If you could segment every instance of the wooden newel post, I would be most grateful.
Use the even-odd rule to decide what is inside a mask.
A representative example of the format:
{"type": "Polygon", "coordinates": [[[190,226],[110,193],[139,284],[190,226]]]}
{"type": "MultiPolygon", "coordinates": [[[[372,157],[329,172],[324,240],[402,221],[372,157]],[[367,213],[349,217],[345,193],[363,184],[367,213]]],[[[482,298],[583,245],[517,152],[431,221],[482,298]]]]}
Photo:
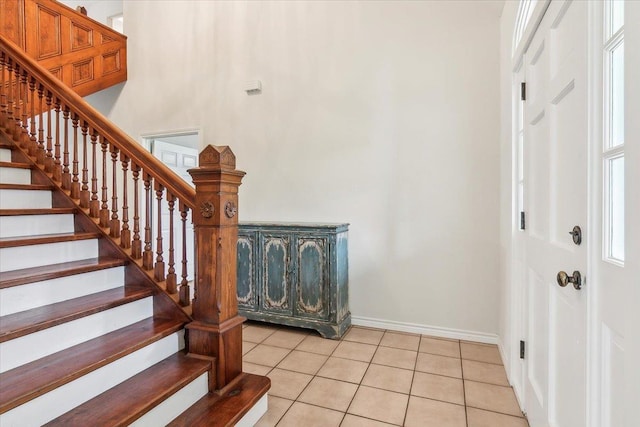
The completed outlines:
{"type": "Polygon", "coordinates": [[[242,372],[242,325],[244,318],[238,316],[236,288],[237,275],[236,268],[237,260],[238,208],[238,188],[245,173],[235,169],[236,159],[229,146],[215,146],[209,145],[199,155],[199,167],[189,170],[196,188],[196,199],[195,208],[192,214],[195,236],[195,289],[192,304],[194,321],[187,325],[189,354],[199,357],[215,358],[214,375],[210,375],[210,390],[221,389],[242,372]]]}

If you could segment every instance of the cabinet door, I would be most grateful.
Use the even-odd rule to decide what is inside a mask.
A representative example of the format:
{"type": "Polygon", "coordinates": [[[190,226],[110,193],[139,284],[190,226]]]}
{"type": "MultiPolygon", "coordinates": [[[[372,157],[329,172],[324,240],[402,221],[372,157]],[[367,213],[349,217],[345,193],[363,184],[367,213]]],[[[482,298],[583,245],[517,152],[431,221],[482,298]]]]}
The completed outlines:
{"type": "Polygon", "coordinates": [[[256,311],[258,304],[258,296],[256,286],[257,282],[255,268],[255,260],[257,252],[256,241],[257,243],[257,234],[254,232],[239,233],[237,244],[237,291],[238,305],[239,309],[256,311]]]}
{"type": "Polygon", "coordinates": [[[261,304],[263,311],[292,315],[291,292],[291,258],[290,254],[291,242],[291,238],[290,234],[276,234],[264,233],[262,241],[262,287],[261,304]]]}
{"type": "Polygon", "coordinates": [[[296,315],[300,317],[308,317],[318,319],[327,319],[329,314],[329,303],[328,299],[329,293],[328,260],[327,256],[328,246],[328,239],[325,237],[301,237],[297,240],[296,257],[297,268],[296,287],[296,315]]]}

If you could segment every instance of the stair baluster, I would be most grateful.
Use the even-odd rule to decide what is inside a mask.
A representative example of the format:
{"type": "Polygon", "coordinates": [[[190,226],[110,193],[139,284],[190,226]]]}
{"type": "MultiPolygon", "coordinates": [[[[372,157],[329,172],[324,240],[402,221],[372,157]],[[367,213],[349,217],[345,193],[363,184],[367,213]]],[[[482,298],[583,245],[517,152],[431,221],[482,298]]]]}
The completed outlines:
{"type": "Polygon", "coordinates": [[[31,154],[28,125],[29,121],[28,103],[29,96],[27,74],[25,70],[21,70],[20,83],[20,96],[19,101],[21,104],[21,110],[22,114],[20,122],[19,136],[19,140],[22,147],[27,149],[28,153],[31,154]]]}
{"type": "Polygon", "coordinates": [[[3,52],[0,56],[0,125],[4,127],[6,125],[7,103],[7,98],[5,86],[5,72],[7,64],[6,63],[6,57],[3,52]]]}
{"type": "MultiPolygon", "coordinates": [[[[36,84],[35,79],[31,78],[32,79],[28,79],[28,86],[30,98],[29,102],[30,106],[30,112],[29,135],[29,154],[34,157],[37,157],[38,148],[36,134],[36,125],[35,102],[36,84]]],[[[26,71],[25,73],[25,79],[26,77],[26,71]]]]}
{"type": "Polygon", "coordinates": [[[120,247],[128,250],[131,246],[131,232],[129,226],[128,188],[128,176],[129,158],[123,153],[121,153],[121,158],[123,174],[122,218],[122,229],[120,235],[120,247]]]}
{"type": "Polygon", "coordinates": [[[177,278],[175,272],[174,243],[174,214],[176,197],[167,191],[167,196],[169,215],[169,248],[168,273],[166,279],[166,290],[171,294],[177,294],[177,278]]]}
{"type": "Polygon", "coordinates": [[[51,91],[47,91],[45,101],[46,105],[47,117],[46,144],[46,155],[44,164],[46,173],[53,174],[54,169],[53,148],[52,125],[52,111],[53,99],[51,91]]]}
{"type": "Polygon", "coordinates": [[[82,140],[82,180],[80,194],[80,207],[84,209],[89,209],[89,204],[90,196],[88,182],[88,149],[87,145],[88,123],[85,121],[83,121],[81,126],[82,140]]]}
{"type": "Polygon", "coordinates": [[[162,185],[155,180],[155,190],[157,201],[157,213],[156,217],[157,225],[156,248],[156,259],[154,273],[155,280],[159,282],[165,281],[165,265],[163,255],[163,246],[162,223],[162,204],[164,189],[162,185]]]}
{"type": "Polygon", "coordinates": [[[133,238],[131,246],[131,256],[138,261],[142,256],[142,243],[140,237],[140,223],[139,208],[140,204],[139,191],[139,177],[141,168],[136,164],[132,163],[131,170],[132,168],[134,199],[133,207],[134,205],[133,228],[133,238]]]}
{"type": "Polygon", "coordinates": [[[73,149],[72,166],[72,170],[70,190],[70,195],[73,199],[78,200],[80,199],[80,191],[79,172],[78,145],[79,147],[78,138],[78,133],[79,119],[78,115],[74,113],[72,117],[73,137],[73,149]]]}
{"type": "Polygon", "coordinates": [[[57,182],[62,182],[61,152],[60,131],[60,118],[61,102],[57,97],[54,104],[55,116],[54,154],[53,167],[53,179],[57,182]]]}
{"type": "Polygon", "coordinates": [[[109,211],[108,207],[107,166],[107,154],[109,143],[103,135],[98,135],[100,136],[100,140],[102,155],[102,175],[101,198],[101,203],[99,217],[99,223],[101,227],[105,228],[109,227],[109,211]]]}
{"type": "Polygon", "coordinates": [[[14,75],[15,85],[12,85],[11,88],[15,87],[11,97],[13,106],[13,140],[19,143],[19,138],[21,129],[21,125],[20,121],[21,117],[21,101],[20,87],[21,89],[20,80],[20,71],[19,67],[16,63],[14,66],[14,75]]]}
{"type": "Polygon", "coordinates": [[[190,289],[188,285],[187,268],[188,261],[187,258],[187,230],[186,226],[188,213],[189,209],[183,201],[179,201],[179,208],[182,224],[182,262],[181,260],[182,267],[181,276],[182,278],[179,290],[179,303],[183,306],[188,306],[191,304],[190,293],[190,289]]]}
{"type": "Polygon", "coordinates": [[[46,156],[46,150],[44,138],[44,122],[43,124],[44,116],[43,117],[44,109],[44,87],[40,84],[38,87],[38,131],[37,144],[38,148],[36,158],[36,160],[39,164],[44,165],[46,156]]]}
{"type": "Polygon", "coordinates": [[[91,199],[89,205],[90,216],[93,218],[98,218],[99,216],[98,182],[97,163],[97,143],[98,135],[95,129],[92,129],[91,131],[92,159],[91,189],[91,199]]]}
{"type": "Polygon", "coordinates": [[[146,270],[153,270],[153,259],[152,242],[151,222],[150,218],[151,212],[151,184],[152,178],[145,170],[143,173],[143,179],[145,191],[144,207],[145,211],[144,241],[143,264],[143,268],[146,270]]]}
{"type": "Polygon", "coordinates": [[[66,190],[70,190],[71,184],[71,178],[69,166],[70,162],[69,151],[69,122],[70,112],[69,107],[65,105],[63,112],[64,134],[63,154],[62,177],[62,188],[66,190]]]}
{"type": "Polygon", "coordinates": [[[118,202],[117,179],[117,162],[119,151],[115,145],[111,144],[110,146],[112,165],[112,193],[111,218],[109,224],[110,229],[109,236],[116,238],[120,237],[120,221],[118,215],[118,202]]]}

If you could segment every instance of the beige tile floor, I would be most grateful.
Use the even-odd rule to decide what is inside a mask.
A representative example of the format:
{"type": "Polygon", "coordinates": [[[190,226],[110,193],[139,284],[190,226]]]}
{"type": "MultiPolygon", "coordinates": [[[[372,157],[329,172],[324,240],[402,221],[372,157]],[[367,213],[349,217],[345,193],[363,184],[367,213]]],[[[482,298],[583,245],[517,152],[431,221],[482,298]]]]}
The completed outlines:
{"type": "Polygon", "coordinates": [[[497,346],[353,326],[340,341],[322,339],[313,331],[283,327],[248,321],[243,330],[243,361],[244,371],[267,376],[271,379],[268,411],[255,426],[302,427],[372,427],[389,425],[427,427],[529,427],[523,417],[507,379],[497,346]]]}

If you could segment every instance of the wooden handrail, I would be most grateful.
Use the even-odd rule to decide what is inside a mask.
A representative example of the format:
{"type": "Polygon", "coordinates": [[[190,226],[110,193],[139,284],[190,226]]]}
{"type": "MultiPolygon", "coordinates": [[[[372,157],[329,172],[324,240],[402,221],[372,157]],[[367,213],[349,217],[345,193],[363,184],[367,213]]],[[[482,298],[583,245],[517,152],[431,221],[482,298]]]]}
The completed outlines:
{"type": "Polygon", "coordinates": [[[144,165],[146,171],[150,173],[177,197],[185,202],[189,208],[194,209],[195,190],[180,177],[146,150],[142,146],[107,119],[79,96],[23,52],[19,47],[0,34],[0,52],[18,63],[21,69],[26,71],[28,75],[32,77],[64,105],[73,110],[80,118],[88,123],[91,128],[107,138],[132,160],[139,165],[144,165]]]}

